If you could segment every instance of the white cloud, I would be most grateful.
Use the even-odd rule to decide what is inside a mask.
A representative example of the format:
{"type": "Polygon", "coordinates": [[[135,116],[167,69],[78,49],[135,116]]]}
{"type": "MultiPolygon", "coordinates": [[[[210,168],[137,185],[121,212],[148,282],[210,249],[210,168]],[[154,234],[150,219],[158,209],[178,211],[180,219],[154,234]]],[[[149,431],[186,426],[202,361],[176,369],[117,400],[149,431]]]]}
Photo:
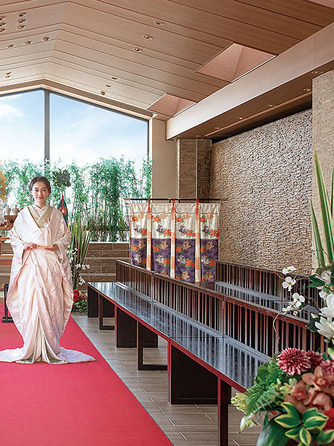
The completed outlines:
{"type": "Polygon", "coordinates": [[[0,119],[5,119],[12,120],[18,117],[24,116],[20,109],[14,106],[7,103],[4,103],[0,102],[0,119]]]}

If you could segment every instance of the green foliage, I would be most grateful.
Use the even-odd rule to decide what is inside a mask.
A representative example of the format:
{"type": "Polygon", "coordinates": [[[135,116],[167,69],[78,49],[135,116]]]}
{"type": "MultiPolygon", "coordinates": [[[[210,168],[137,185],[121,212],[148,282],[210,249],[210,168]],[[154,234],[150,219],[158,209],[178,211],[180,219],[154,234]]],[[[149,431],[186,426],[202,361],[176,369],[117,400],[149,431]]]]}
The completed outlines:
{"type": "Polygon", "coordinates": [[[8,179],[8,194],[12,192],[15,194],[15,203],[20,208],[33,203],[28,186],[32,178],[38,175],[46,175],[50,180],[53,189],[49,200],[56,206],[59,204],[62,192],[69,208],[69,224],[76,222],[79,217],[90,232],[92,240],[105,241],[125,240],[127,237],[128,225],[125,206],[123,198],[136,197],[150,198],[151,194],[152,172],[152,162],[148,159],[144,159],[140,173],[137,173],[133,161],[125,161],[123,157],[119,159],[111,157],[107,159],[101,159],[92,165],[81,167],[74,162],[66,166],[62,166],[61,161],[40,163],[35,163],[25,160],[21,163],[17,161],[4,161],[2,171],[8,179]]]}
{"type": "Polygon", "coordinates": [[[80,220],[78,220],[70,226],[71,235],[71,239],[69,247],[69,259],[71,268],[73,288],[76,289],[78,284],[80,285],[82,284],[81,271],[86,267],[85,263],[85,259],[87,252],[90,239],[90,235],[88,230],[80,220]]]}
{"type": "Polygon", "coordinates": [[[333,213],[334,205],[334,170],[333,168],[332,181],[332,186],[330,200],[325,186],[322,172],[319,160],[316,151],[315,154],[315,169],[316,173],[319,197],[322,221],[323,234],[324,238],[324,244],[322,241],[320,236],[319,227],[315,215],[312,204],[311,207],[312,223],[315,241],[317,255],[319,267],[325,269],[326,267],[326,263],[333,264],[334,260],[334,232],[333,223],[334,217],[333,213]]]}
{"type": "Polygon", "coordinates": [[[285,446],[289,440],[285,435],[286,430],[272,420],[265,424],[260,434],[257,442],[257,446],[285,446]]]}

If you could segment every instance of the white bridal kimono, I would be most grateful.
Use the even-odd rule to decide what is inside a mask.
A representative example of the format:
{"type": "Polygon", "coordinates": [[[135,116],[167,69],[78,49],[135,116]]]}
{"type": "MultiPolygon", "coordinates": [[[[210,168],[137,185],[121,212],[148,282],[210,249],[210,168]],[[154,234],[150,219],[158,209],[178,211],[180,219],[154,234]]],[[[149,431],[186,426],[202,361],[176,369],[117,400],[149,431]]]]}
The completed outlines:
{"type": "Polygon", "coordinates": [[[35,206],[26,207],[19,213],[12,229],[9,233],[14,253],[12,265],[10,284],[7,296],[7,305],[16,326],[24,341],[24,347],[0,351],[0,361],[27,363],[42,361],[54,364],[58,364],[91,361],[96,360],[89,355],[60,347],[59,341],[64,331],[70,315],[73,303],[73,292],[71,282],[71,274],[69,262],[66,256],[66,249],[70,240],[70,234],[61,212],[47,205],[41,211],[35,206]],[[24,246],[30,242],[40,245],[37,249],[24,251],[24,246]],[[56,243],[59,248],[55,251],[44,250],[43,246],[51,246],[56,243]]]}

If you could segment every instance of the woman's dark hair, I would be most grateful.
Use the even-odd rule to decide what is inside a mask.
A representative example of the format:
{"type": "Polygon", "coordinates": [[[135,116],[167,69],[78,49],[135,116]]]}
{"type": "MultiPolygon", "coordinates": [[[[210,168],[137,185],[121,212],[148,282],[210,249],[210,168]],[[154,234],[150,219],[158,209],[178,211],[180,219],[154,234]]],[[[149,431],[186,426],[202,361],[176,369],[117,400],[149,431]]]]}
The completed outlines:
{"type": "Polygon", "coordinates": [[[33,187],[36,182],[43,182],[46,186],[50,194],[51,192],[51,186],[49,181],[46,177],[42,176],[40,176],[32,179],[29,185],[29,188],[30,192],[32,191],[33,187]]]}

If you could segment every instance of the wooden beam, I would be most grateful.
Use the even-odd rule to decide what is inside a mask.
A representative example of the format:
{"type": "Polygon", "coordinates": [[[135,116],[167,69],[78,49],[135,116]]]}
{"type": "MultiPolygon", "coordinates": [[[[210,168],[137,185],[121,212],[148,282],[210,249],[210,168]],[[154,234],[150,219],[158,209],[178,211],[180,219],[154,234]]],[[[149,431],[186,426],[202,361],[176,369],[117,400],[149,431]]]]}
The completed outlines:
{"type": "Polygon", "coordinates": [[[293,101],[291,85],[296,89],[295,97],[298,102],[302,91],[307,87],[306,82],[325,71],[329,71],[334,68],[334,22],[323,29],[243,77],[219,90],[192,107],[167,121],[167,139],[183,137],[194,137],[207,134],[227,125],[223,117],[234,112],[236,124],[239,117],[249,118],[262,111],[255,107],[254,111],[249,110],[252,103],[262,103],[263,111],[271,104],[278,106],[283,102],[290,101],[293,109],[293,101]],[[290,98],[287,93],[287,89],[291,91],[290,98]]]}

